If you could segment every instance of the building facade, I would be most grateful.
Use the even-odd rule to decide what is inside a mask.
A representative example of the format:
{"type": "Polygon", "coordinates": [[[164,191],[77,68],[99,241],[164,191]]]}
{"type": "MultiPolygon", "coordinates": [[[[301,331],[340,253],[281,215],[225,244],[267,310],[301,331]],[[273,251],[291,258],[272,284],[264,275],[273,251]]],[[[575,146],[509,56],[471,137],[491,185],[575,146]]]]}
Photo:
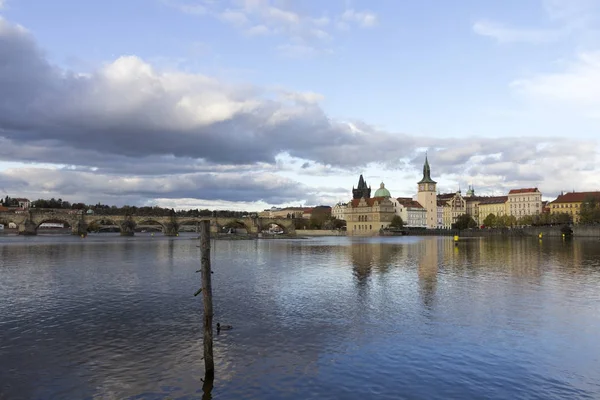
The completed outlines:
{"type": "Polygon", "coordinates": [[[509,215],[518,218],[526,216],[532,216],[541,214],[542,210],[542,195],[538,188],[524,188],[522,189],[514,189],[509,191],[508,196],[508,211],[509,215]]]}
{"type": "Polygon", "coordinates": [[[550,212],[550,214],[555,214],[564,213],[569,214],[572,218],[573,223],[580,223],[580,214],[582,206],[586,200],[593,198],[600,203],[600,192],[569,192],[567,193],[562,193],[553,201],[548,204],[550,212]]]}
{"type": "Polygon", "coordinates": [[[346,214],[348,206],[348,203],[342,203],[340,202],[332,207],[331,214],[332,212],[332,217],[333,217],[339,220],[346,220],[346,214]]]}
{"type": "Polygon", "coordinates": [[[423,206],[417,201],[413,200],[410,198],[396,198],[396,215],[401,217],[406,227],[413,228],[427,228],[427,212],[423,206]]]}
{"type": "Polygon", "coordinates": [[[484,225],[483,221],[487,218],[488,215],[492,214],[497,217],[508,215],[507,210],[507,206],[508,196],[492,196],[484,199],[479,202],[479,217],[477,221],[480,226],[484,225]]]}
{"type": "Polygon", "coordinates": [[[437,228],[437,210],[436,187],[437,182],[433,181],[431,177],[431,172],[427,156],[426,154],[425,162],[423,168],[423,178],[417,183],[418,187],[417,201],[426,211],[426,224],[427,228],[433,229],[437,228]]]}
{"type": "Polygon", "coordinates": [[[442,201],[443,207],[443,229],[451,229],[453,224],[455,223],[460,215],[467,213],[467,203],[465,199],[462,195],[460,190],[455,193],[451,193],[443,194],[438,195],[438,200],[442,201]]]}
{"type": "Polygon", "coordinates": [[[387,197],[382,197],[364,198],[354,199],[349,203],[346,214],[347,232],[347,236],[374,236],[379,234],[380,230],[388,227],[395,215],[393,202],[387,197]]]}

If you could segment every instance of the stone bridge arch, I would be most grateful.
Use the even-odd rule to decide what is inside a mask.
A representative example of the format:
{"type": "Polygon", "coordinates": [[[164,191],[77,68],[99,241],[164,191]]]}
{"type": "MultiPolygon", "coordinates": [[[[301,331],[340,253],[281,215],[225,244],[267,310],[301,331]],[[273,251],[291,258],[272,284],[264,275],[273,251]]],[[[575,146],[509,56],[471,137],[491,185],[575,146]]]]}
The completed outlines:
{"type": "Polygon", "coordinates": [[[229,228],[245,229],[248,234],[256,230],[254,225],[253,225],[251,220],[247,220],[239,218],[217,218],[215,222],[219,233],[229,228]]]}
{"type": "Polygon", "coordinates": [[[33,221],[36,225],[36,231],[39,229],[42,224],[47,223],[62,223],[64,224],[64,228],[73,228],[74,223],[71,219],[67,218],[63,218],[60,216],[56,216],[58,217],[51,217],[36,219],[33,221]]]}
{"type": "Polygon", "coordinates": [[[115,226],[119,228],[119,230],[121,229],[121,225],[119,220],[111,217],[105,217],[100,215],[96,215],[92,217],[86,217],[85,220],[88,226],[92,227],[99,226],[103,226],[110,225],[115,226]]]}
{"type": "Polygon", "coordinates": [[[136,227],[138,227],[142,225],[156,225],[160,226],[161,230],[164,234],[167,228],[164,222],[156,218],[150,217],[146,217],[148,218],[140,218],[136,219],[135,224],[136,222],[136,227]]]}
{"type": "Polygon", "coordinates": [[[293,219],[275,218],[261,218],[260,221],[260,229],[262,230],[269,229],[270,225],[275,225],[282,229],[284,234],[294,234],[296,233],[293,219]]]}
{"type": "Polygon", "coordinates": [[[11,225],[9,224],[15,224],[16,228],[20,228],[19,227],[23,222],[23,218],[10,213],[3,213],[1,214],[0,215],[0,224],[2,224],[3,225],[5,229],[12,229],[8,227],[11,225]]]}

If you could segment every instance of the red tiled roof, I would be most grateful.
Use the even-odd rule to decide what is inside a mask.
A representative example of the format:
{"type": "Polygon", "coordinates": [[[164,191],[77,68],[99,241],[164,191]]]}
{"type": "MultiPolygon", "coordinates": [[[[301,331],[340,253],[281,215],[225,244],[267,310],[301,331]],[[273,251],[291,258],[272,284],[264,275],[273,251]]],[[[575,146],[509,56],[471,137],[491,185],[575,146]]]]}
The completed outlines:
{"type": "Polygon", "coordinates": [[[397,198],[397,201],[402,205],[405,207],[418,208],[425,208],[417,201],[413,200],[410,198],[397,198]]]}
{"type": "Polygon", "coordinates": [[[539,188],[524,188],[520,189],[514,189],[509,191],[509,194],[517,194],[528,193],[532,193],[539,192],[538,189],[539,188]]]}
{"type": "Polygon", "coordinates": [[[558,196],[555,200],[550,203],[576,203],[585,201],[589,197],[593,197],[600,201],[600,192],[570,192],[558,196]]]}
{"type": "Polygon", "coordinates": [[[24,201],[29,202],[29,199],[23,198],[16,198],[13,200],[20,201],[24,201]]]}
{"type": "MultiPolygon", "coordinates": [[[[364,199],[369,207],[373,207],[375,201],[382,203],[380,202],[388,197],[374,197],[370,198],[364,199]]],[[[361,199],[353,199],[350,204],[352,208],[357,208],[361,199]]]]}
{"type": "Polygon", "coordinates": [[[508,196],[494,196],[486,198],[479,203],[479,205],[494,204],[499,204],[506,203],[508,199],[508,196]]]}
{"type": "Polygon", "coordinates": [[[9,208],[5,207],[0,205],[0,212],[4,212],[9,211],[9,208]]]}

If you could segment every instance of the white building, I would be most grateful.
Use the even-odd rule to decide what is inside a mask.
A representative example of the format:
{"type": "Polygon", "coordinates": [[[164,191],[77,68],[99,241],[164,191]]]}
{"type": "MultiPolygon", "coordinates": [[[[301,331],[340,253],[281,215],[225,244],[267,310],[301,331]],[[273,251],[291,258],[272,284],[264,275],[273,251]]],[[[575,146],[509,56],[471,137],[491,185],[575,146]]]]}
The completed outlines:
{"type": "Polygon", "coordinates": [[[538,188],[524,188],[522,189],[514,189],[509,191],[508,196],[508,214],[517,218],[529,215],[530,216],[542,214],[542,195],[538,188]]]}
{"type": "Polygon", "coordinates": [[[406,227],[425,228],[428,226],[427,222],[427,210],[417,201],[413,200],[410,198],[397,198],[394,202],[396,210],[396,215],[401,217],[406,227]]]}
{"type": "Polygon", "coordinates": [[[19,206],[19,208],[26,209],[30,207],[31,203],[28,199],[24,198],[16,198],[15,200],[18,202],[19,206]]]}
{"type": "Polygon", "coordinates": [[[348,204],[346,203],[342,203],[340,202],[332,207],[331,212],[332,217],[333,217],[339,220],[346,220],[347,216],[348,204]]]}

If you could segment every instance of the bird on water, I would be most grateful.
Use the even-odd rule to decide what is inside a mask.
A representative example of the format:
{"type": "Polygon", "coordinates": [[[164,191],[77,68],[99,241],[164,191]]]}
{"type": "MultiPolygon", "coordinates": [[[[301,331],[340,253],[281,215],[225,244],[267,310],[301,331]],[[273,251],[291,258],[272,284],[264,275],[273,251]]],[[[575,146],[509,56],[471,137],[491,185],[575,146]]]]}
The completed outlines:
{"type": "Polygon", "coordinates": [[[233,329],[233,326],[229,325],[222,325],[219,323],[217,323],[217,332],[221,331],[222,330],[229,330],[233,329]]]}

